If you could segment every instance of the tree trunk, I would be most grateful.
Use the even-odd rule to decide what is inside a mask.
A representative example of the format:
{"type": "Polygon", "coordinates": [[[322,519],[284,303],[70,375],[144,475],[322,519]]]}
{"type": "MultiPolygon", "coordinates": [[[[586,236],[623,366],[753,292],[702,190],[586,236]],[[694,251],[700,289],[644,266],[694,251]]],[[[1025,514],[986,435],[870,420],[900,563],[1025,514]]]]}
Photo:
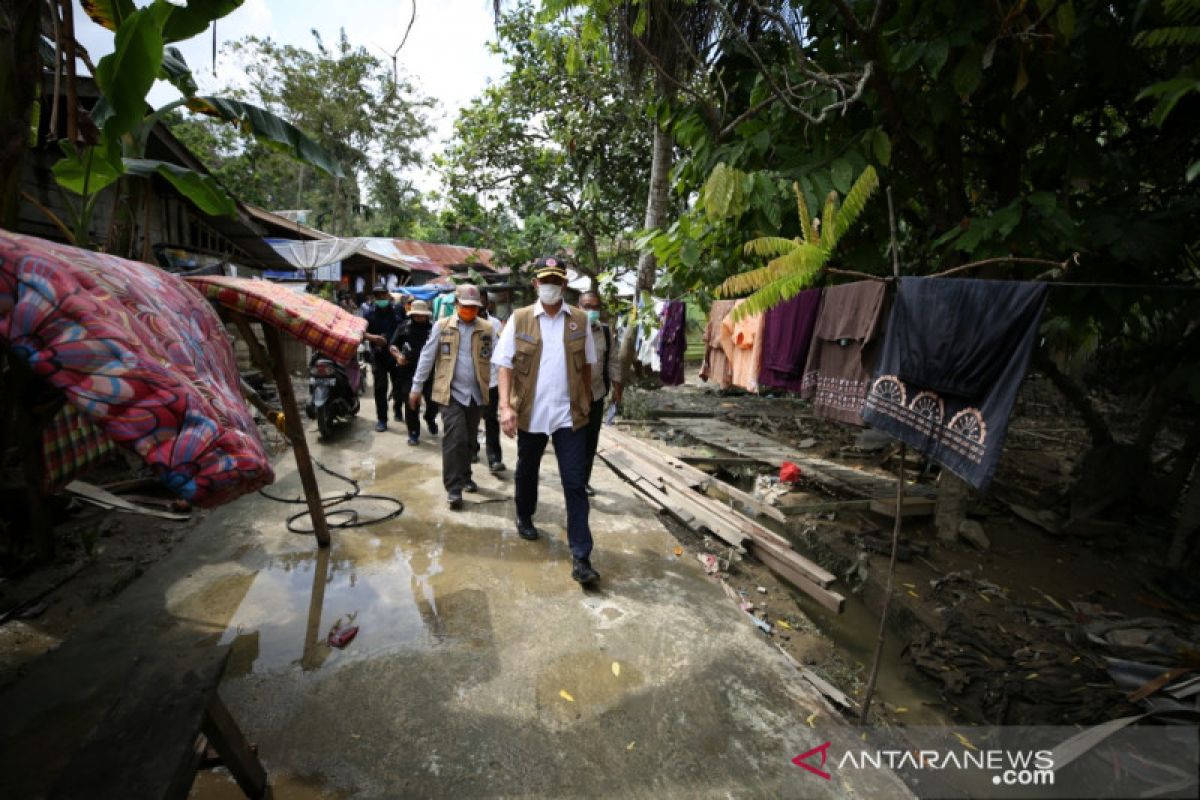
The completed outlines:
{"type": "MultiPolygon", "coordinates": [[[[667,214],[669,197],[669,177],[673,159],[673,141],[670,133],[656,125],[654,132],[651,171],[644,224],[646,230],[662,227],[667,214]]],[[[638,298],[652,290],[656,280],[657,268],[656,259],[652,251],[647,250],[639,257],[635,305],[638,298]]],[[[634,357],[635,330],[631,327],[621,343],[620,358],[622,379],[627,382],[629,369],[634,357]]]]}
{"type": "Polygon", "coordinates": [[[1071,405],[1080,415],[1092,440],[1093,447],[1100,448],[1111,446],[1114,441],[1110,428],[1102,415],[1088,396],[1083,386],[1061,371],[1051,358],[1044,351],[1036,350],[1033,359],[1033,364],[1048,378],[1071,405]]]}
{"type": "Polygon", "coordinates": [[[30,114],[38,87],[41,62],[37,47],[41,5],[37,0],[13,0],[4,4],[4,12],[0,13],[0,227],[10,230],[17,228],[23,160],[28,147],[30,135],[30,114]]]}
{"type": "Polygon", "coordinates": [[[954,543],[957,539],[960,525],[966,518],[966,507],[970,489],[968,484],[948,470],[943,469],[938,480],[937,498],[935,508],[935,528],[938,539],[944,543],[954,543]]]}

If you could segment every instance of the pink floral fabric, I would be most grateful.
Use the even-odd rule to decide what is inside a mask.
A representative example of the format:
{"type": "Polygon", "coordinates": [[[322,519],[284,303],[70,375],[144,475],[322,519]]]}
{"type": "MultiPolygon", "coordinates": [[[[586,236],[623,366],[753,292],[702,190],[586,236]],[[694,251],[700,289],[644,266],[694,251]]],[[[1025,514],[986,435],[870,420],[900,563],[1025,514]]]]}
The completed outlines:
{"type": "Polygon", "coordinates": [[[239,378],[232,348],[216,313],[206,300],[178,277],[148,265],[0,230],[0,340],[41,379],[65,394],[67,402],[118,446],[136,452],[168,487],[197,506],[216,506],[272,482],[274,473],[253,419],[240,393],[239,378]]]}

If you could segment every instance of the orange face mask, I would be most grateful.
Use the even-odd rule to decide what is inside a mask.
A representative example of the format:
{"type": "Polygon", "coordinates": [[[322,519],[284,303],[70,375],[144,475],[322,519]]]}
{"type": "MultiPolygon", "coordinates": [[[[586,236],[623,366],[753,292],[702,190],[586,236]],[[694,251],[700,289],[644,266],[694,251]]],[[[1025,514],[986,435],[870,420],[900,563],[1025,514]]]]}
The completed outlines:
{"type": "Polygon", "coordinates": [[[478,314],[478,308],[474,306],[462,306],[457,309],[458,317],[465,322],[471,322],[475,320],[478,314]]]}

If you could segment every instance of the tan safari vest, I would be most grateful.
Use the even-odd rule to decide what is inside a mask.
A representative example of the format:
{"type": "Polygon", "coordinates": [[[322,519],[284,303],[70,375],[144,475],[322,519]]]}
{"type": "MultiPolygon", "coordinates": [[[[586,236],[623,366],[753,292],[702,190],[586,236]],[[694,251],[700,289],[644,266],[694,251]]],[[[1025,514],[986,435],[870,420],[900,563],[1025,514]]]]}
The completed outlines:
{"type": "MultiPolygon", "coordinates": [[[[444,322],[439,335],[438,350],[436,358],[432,400],[438,404],[445,405],[451,401],[451,385],[454,375],[460,339],[459,318],[455,315],[444,322]]],[[[488,403],[490,388],[491,360],[494,342],[494,332],[489,320],[478,318],[475,322],[475,331],[477,335],[473,336],[472,351],[476,376],[484,405],[488,403]]]]}
{"type": "MultiPolygon", "coordinates": [[[[531,422],[542,352],[540,324],[535,314],[536,304],[518,309],[507,323],[514,326],[514,339],[515,349],[511,379],[510,404],[517,415],[518,428],[528,430],[531,422]]],[[[572,428],[577,430],[587,424],[590,410],[587,393],[589,387],[583,381],[582,374],[586,359],[585,348],[588,322],[585,313],[578,307],[564,305],[558,313],[569,313],[563,328],[572,421],[572,428]]]]}

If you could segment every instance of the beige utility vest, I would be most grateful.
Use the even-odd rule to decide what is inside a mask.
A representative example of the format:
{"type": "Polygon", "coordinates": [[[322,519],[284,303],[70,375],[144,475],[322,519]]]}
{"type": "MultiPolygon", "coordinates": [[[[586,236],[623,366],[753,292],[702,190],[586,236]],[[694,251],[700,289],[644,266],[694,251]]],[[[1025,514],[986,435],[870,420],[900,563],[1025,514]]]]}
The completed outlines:
{"type": "MultiPolygon", "coordinates": [[[[431,400],[442,405],[450,404],[451,396],[451,386],[454,376],[460,341],[459,319],[457,315],[446,320],[443,324],[440,332],[431,400]]],[[[484,406],[488,403],[494,333],[490,321],[478,317],[475,323],[475,335],[471,344],[476,376],[484,406]]]]}
{"type": "MultiPolygon", "coordinates": [[[[510,404],[517,415],[519,429],[529,430],[541,362],[542,346],[540,324],[535,313],[537,306],[531,305],[517,310],[507,324],[514,326],[514,353],[510,392],[510,404]]],[[[564,345],[573,429],[577,430],[587,424],[589,415],[588,387],[581,376],[586,362],[586,340],[588,321],[582,309],[571,306],[563,326],[564,345]]],[[[568,307],[564,305],[559,314],[567,313],[568,307]]]]}

